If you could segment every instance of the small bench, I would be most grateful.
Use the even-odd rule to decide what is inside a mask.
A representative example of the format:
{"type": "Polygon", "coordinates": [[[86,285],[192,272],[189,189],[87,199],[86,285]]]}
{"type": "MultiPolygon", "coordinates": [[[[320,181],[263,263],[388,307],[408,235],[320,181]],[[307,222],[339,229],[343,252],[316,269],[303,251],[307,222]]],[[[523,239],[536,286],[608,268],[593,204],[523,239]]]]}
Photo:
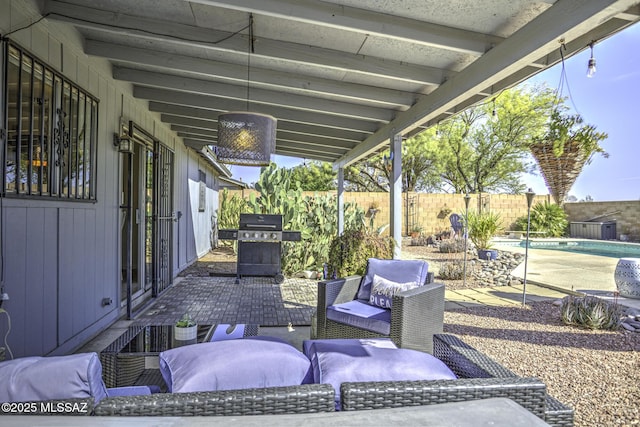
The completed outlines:
{"type": "MultiPolygon", "coordinates": [[[[505,230],[505,233],[509,239],[520,239],[526,236],[527,234],[526,229],[525,231],[521,230],[505,230]]],[[[529,231],[529,237],[534,236],[542,236],[546,233],[542,231],[529,231]]]]}

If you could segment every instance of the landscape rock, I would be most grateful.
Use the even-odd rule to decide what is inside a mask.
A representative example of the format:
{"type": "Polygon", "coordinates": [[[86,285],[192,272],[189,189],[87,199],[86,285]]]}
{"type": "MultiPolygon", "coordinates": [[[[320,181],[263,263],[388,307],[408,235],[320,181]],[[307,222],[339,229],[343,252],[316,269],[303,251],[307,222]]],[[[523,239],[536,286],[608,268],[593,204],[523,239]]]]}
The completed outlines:
{"type": "Polygon", "coordinates": [[[512,276],[511,273],[524,259],[524,255],[520,254],[508,252],[498,251],[498,256],[496,260],[486,260],[476,259],[472,261],[473,265],[477,264],[481,267],[480,271],[475,273],[475,277],[481,286],[500,286],[517,285],[522,284],[521,280],[512,276]]]}

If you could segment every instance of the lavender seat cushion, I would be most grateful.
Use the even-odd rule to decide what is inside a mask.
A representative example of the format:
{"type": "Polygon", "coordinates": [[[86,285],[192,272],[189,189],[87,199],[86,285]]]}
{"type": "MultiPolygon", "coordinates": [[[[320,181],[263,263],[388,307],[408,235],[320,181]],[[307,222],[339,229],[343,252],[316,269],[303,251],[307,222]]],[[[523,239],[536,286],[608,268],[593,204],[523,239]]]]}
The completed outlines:
{"type": "Polygon", "coordinates": [[[305,351],[312,363],[314,382],[331,384],[336,391],[336,409],[339,409],[340,386],[343,382],[376,381],[396,381],[456,379],[455,374],[441,361],[430,354],[408,349],[387,348],[365,343],[367,340],[335,339],[312,341],[304,346],[305,351]]]}
{"type": "Polygon", "coordinates": [[[302,348],[303,353],[309,358],[313,351],[311,347],[318,343],[341,343],[344,345],[366,345],[384,348],[390,348],[395,349],[397,347],[393,341],[389,338],[354,338],[352,339],[345,338],[341,339],[326,339],[304,340],[302,348]]]}
{"type": "Polygon", "coordinates": [[[96,403],[107,396],[107,391],[102,379],[102,367],[97,353],[82,353],[73,355],[49,357],[26,357],[8,361],[0,362],[0,402],[12,402],[37,401],[76,398],[86,398],[93,397],[96,403]]]}
{"type": "Polygon", "coordinates": [[[209,391],[298,385],[312,382],[313,377],[309,359],[290,344],[275,340],[246,338],[196,344],[165,351],[160,354],[160,370],[170,392],[182,392],[209,391]]]}
{"type": "Polygon", "coordinates": [[[360,300],[369,301],[374,277],[376,275],[388,280],[399,283],[417,282],[418,286],[422,286],[426,281],[428,270],[428,262],[421,260],[393,260],[369,258],[366,273],[362,280],[356,298],[360,300]]]}
{"type": "Polygon", "coordinates": [[[390,335],[391,310],[375,306],[359,300],[354,300],[346,303],[329,306],[326,312],[326,318],[337,322],[384,335],[390,335]]]}

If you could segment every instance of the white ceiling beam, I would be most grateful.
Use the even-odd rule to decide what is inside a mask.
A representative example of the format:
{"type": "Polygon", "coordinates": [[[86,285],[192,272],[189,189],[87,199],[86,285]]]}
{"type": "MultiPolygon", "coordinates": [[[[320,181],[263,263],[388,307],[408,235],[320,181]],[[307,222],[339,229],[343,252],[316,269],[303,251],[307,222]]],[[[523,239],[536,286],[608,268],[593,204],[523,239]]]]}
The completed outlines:
{"type": "MultiPolygon", "coordinates": [[[[197,46],[214,51],[230,52],[241,55],[247,55],[247,43],[244,36],[230,37],[232,33],[165,21],[129,15],[76,5],[53,0],[45,2],[44,12],[49,14],[48,19],[70,23],[78,27],[98,30],[116,34],[182,45],[197,46]]],[[[281,41],[259,38],[256,44],[256,51],[251,55],[269,59],[276,59],[296,64],[303,64],[316,67],[391,79],[401,81],[406,81],[424,85],[437,85],[456,73],[435,68],[415,65],[368,56],[350,54],[346,52],[281,41]]]]}
{"type": "Polygon", "coordinates": [[[175,125],[171,125],[171,130],[178,133],[179,135],[182,134],[197,135],[208,138],[215,138],[217,134],[217,130],[195,129],[187,126],[175,125]]]}
{"type": "MultiPolygon", "coordinates": [[[[168,114],[161,114],[161,120],[165,123],[175,126],[179,126],[184,129],[188,129],[187,133],[199,135],[203,138],[210,138],[214,131],[217,135],[217,122],[209,120],[190,117],[179,116],[168,114]],[[208,133],[203,135],[203,131],[208,133]]],[[[285,132],[286,140],[291,141],[298,141],[306,144],[320,146],[332,147],[340,150],[342,154],[353,148],[356,144],[333,139],[307,135],[293,131],[289,131],[285,126],[277,131],[280,132],[285,132]],[[323,139],[324,143],[319,142],[323,139]]]]}
{"type": "MultiPolygon", "coordinates": [[[[197,107],[221,112],[242,110],[246,108],[246,102],[235,101],[211,96],[153,88],[134,86],[134,97],[147,100],[180,105],[197,107]]],[[[255,111],[271,115],[282,121],[290,121],[304,123],[316,126],[320,126],[364,133],[373,133],[379,128],[378,124],[371,122],[336,116],[332,116],[300,110],[295,110],[265,105],[261,105],[255,111]]]]}
{"type": "Polygon", "coordinates": [[[302,158],[310,160],[315,160],[325,162],[333,162],[336,160],[336,156],[332,156],[326,155],[322,152],[302,152],[298,150],[287,147],[280,148],[276,147],[275,153],[279,155],[289,156],[293,157],[302,158]]]}
{"type": "MultiPolygon", "coordinates": [[[[277,135],[277,147],[281,148],[286,147],[293,149],[298,149],[307,152],[323,152],[331,155],[337,158],[346,153],[350,148],[333,145],[331,141],[324,140],[320,139],[316,140],[312,139],[309,140],[301,139],[299,134],[291,133],[282,130],[278,130],[277,135]]],[[[199,141],[207,145],[215,145],[218,135],[214,132],[208,136],[197,132],[203,132],[203,130],[196,130],[196,132],[178,132],[178,136],[186,140],[199,141]]]]}
{"type": "MultiPolygon", "coordinates": [[[[280,120],[277,124],[277,128],[283,130],[313,137],[319,137],[335,140],[346,148],[353,148],[361,141],[366,138],[366,134],[356,132],[330,128],[319,126],[315,126],[280,120]]],[[[162,103],[151,101],[149,104],[149,110],[153,112],[163,113],[173,115],[214,121],[214,117],[218,114],[213,114],[210,110],[162,103]]],[[[188,128],[178,128],[172,130],[184,132],[188,131],[188,128]]],[[[212,135],[204,131],[197,130],[201,135],[212,135]]]]}
{"type": "Polygon", "coordinates": [[[450,79],[407,111],[398,113],[394,120],[381,128],[346,155],[334,163],[334,169],[346,166],[381,148],[394,133],[406,134],[422,123],[447,111],[491,85],[499,82],[557,48],[559,39],[572,40],[634,5],[638,0],[560,0],[499,45],[466,67],[463,72],[450,79]]]}
{"type": "MultiPolygon", "coordinates": [[[[297,90],[304,94],[311,94],[330,95],[348,102],[379,104],[380,107],[393,108],[409,107],[415,103],[416,95],[412,93],[383,88],[300,75],[299,73],[290,73],[270,70],[265,68],[253,67],[250,81],[276,87],[285,87],[297,90]]],[[[247,65],[239,65],[189,56],[170,53],[147,49],[135,48],[117,44],[88,39],[85,42],[85,54],[96,56],[133,64],[142,64],[165,69],[186,72],[193,75],[211,76],[238,81],[243,79],[238,76],[246,76],[247,65]]]]}
{"type": "Polygon", "coordinates": [[[276,106],[313,112],[378,122],[389,122],[394,117],[394,112],[390,110],[340,102],[272,90],[253,87],[248,91],[246,85],[226,84],[217,82],[125,68],[115,67],[112,74],[114,79],[127,81],[147,87],[165,88],[184,92],[208,95],[218,98],[227,98],[246,102],[249,94],[251,108],[257,104],[276,106]]]}
{"type": "Polygon", "coordinates": [[[198,140],[200,139],[187,138],[183,138],[183,142],[186,146],[199,150],[206,146],[211,145],[212,145],[212,143],[208,141],[198,140]]]}
{"type": "Polygon", "coordinates": [[[316,146],[302,144],[296,141],[289,141],[278,139],[276,143],[276,150],[281,149],[289,149],[298,152],[302,157],[306,157],[315,153],[330,156],[337,158],[344,154],[344,150],[339,150],[333,149],[329,147],[320,148],[316,146]]]}
{"type": "Polygon", "coordinates": [[[178,136],[181,138],[188,138],[195,139],[203,141],[213,141],[217,138],[217,134],[216,132],[212,132],[211,131],[212,135],[204,135],[200,132],[207,132],[204,130],[199,130],[201,131],[199,132],[178,132],[178,136]]]}
{"type": "Polygon", "coordinates": [[[161,121],[168,124],[173,125],[177,125],[185,127],[193,128],[195,133],[195,131],[204,129],[205,130],[217,131],[217,121],[206,120],[206,119],[193,118],[168,114],[161,114],[161,121]]]}
{"type": "Polygon", "coordinates": [[[490,48],[500,43],[503,39],[499,37],[420,21],[331,3],[307,0],[189,0],[193,2],[269,16],[358,33],[364,35],[373,35],[456,52],[480,56],[490,48]]]}
{"type": "Polygon", "coordinates": [[[280,141],[286,141],[314,147],[317,149],[327,148],[331,153],[343,155],[356,145],[354,144],[339,144],[338,141],[317,136],[312,136],[289,131],[285,129],[277,129],[277,139],[280,141]]]}
{"type": "Polygon", "coordinates": [[[187,133],[178,133],[179,138],[180,137],[184,139],[183,140],[199,141],[205,145],[215,145],[216,139],[216,137],[209,137],[195,134],[187,133]]]}

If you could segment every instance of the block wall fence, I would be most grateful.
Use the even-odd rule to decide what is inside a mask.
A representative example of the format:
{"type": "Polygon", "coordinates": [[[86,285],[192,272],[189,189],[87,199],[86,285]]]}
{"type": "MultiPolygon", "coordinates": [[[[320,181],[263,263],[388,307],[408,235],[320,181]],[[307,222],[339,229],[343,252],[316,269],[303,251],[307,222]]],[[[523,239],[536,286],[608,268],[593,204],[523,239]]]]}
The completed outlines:
{"type": "MultiPolygon", "coordinates": [[[[424,234],[433,234],[450,229],[449,213],[464,215],[465,207],[463,194],[439,194],[408,192],[402,194],[402,235],[410,234],[414,227],[421,227],[424,234]]],[[[618,238],[621,233],[629,234],[634,241],[640,240],[640,201],[613,201],[611,202],[598,202],[566,203],[565,208],[570,222],[585,221],[595,218],[598,222],[616,220],[618,238]]],[[[512,230],[518,217],[526,215],[527,208],[526,197],[521,195],[483,193],[470,195],[469,211],[490,211],[501,215],[503,230],[512,230]]],[[[371,208],[379,209],[374,218],[374,227],[379,227],[390,223],[390,208],[389,193],[359,192],[344,192],[344,203],[354,203],[367,212],[371,208]]],[[[248,199],[253,190],[229,190],[230,196],[235,195],[248,199]]],[[[534,204],[552,200],[551,195],[535,195],[534,204]]],[[[333,192],[304,192],[306,196],[323,195],[337,195],[333,192]]]]}

